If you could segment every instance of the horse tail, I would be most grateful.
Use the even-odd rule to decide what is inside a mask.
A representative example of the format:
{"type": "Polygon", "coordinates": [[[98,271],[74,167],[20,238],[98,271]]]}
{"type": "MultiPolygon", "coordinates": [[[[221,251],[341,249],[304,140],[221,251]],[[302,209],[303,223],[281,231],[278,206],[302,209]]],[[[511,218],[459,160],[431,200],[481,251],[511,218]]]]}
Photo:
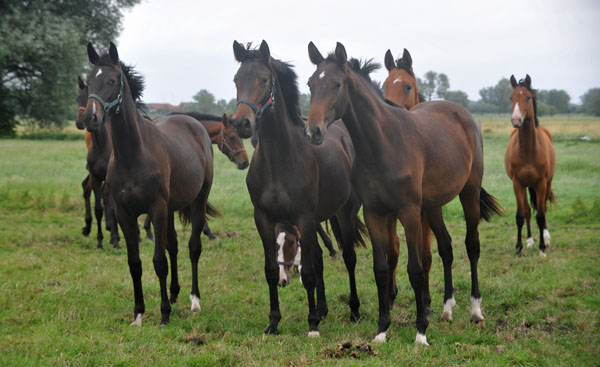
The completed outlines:
{"type": "MultiPolygon", "coordinates": [[[[188,226],[191,221],[191,206],[188,205],[180,210],[179,211],[179,217],[184,229],[188,226]]],[[[206,215],[214,218],[217,217],[221,216],[221,215],[220,211],[213,206],[208,202],[207,203],[206,215]]]]}
{"type": "Polygon", "coordinates": [[[482,187],[480,193],[480,215],[482,219],[489,222],[493,214],[503,215],[503,211],[501,207],[496,198],[491,195],[482,187]]]}
{"type": "Polygon", "coordinates": [[[222,215],[220,211],[217,208],[210,204],[211,203],[207,201],[206,208],[206,214],[209,216],[214,218],[219,217],[222,215]]]}
{"type": "MultiPolygon", "coordinates": [[[[365,225],[360,219],[357,214],[354,214],[351,220],[353,233],[352,244],[353,247],[366,247],[366,244],[364,238],[368,233],[365,225]]],[[[328,220],[337,243],[339,248],[343,251],[342,242],[342,230],[338,220],[335,216],[328,220]]]]}
{"type": "Polygon", "coordinates": [[[531,206],[536,212],[537,210],[537,194],[534,188],[530,187],[528,188],[530,199],[531,206]]]}

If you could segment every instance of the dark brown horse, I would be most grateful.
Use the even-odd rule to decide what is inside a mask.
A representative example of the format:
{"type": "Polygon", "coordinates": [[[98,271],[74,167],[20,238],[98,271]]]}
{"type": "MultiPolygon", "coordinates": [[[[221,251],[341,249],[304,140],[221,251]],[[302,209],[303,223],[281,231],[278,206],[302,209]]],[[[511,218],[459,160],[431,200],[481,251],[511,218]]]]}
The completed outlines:
{"type": "Polygon", "coordinates": [[[185,222],[191,222],[192,230],[189,242],[189,251],[192,267],[192,288],[190,296],[192,311],[200,311],[198,280],[198,260],[202,251],[201,233],[205,220],[208,196],[211,188],[213,175],[213,159],[212,146],[206,129],[196,120],[188,116],[168,116],[157,119],[154,123],[142,117],[136,108],[130,86],[139,76],[120,62],[116,46],[111,42],[108,55],[99,57],[92,45],[88,43],[88,56],[93,68],[88,76],[88,101],[83,119],[87,129],[91,131],[99,131],[110,115],[110,134],[113,145],[113,153],[109,162],[106,183],[115,204],[116,217],[126,239],[128,262],[133,282],[135,300],[133,325],[141,325],[145,310],[141,279],[142,272],[137,231],[137,217],[143,213],[149,213],[155,232],[154,268],[160,282],[161,300],[161,326],[169,322],[171,306],[176,300],[180,289],[177,273],[177,237],[174,224],[174,212],[179,211],[185,222]],[[171,266],[170,300],[167,291],[168,265],[164,249],[168,250],[171,266]]]}
{"type": "Polygon", "coordinates": [[[517,82],[513,74],[510,79],[513,90],[511,97],[513,111],[511,121],[515,129],[512,133],[505,154],[505,170],[512,181],[517,203],[516,221],[518,229],[517,235],[516,254],[520,255],[523,247],[521,237],[522,227],[525,219],[527,226],[527,247],[532,248],[534,241],[531,235],[530,224],[531,211],[527,199],[526,188],[529,188],[530,198],[533,208],[537,210],[536,219],[540,232],[539,250],[542,257],[546,257],[546,249],[550,244],[550,234],[547,228],[545,215],[548,201],[553,201],[553,194],[551,186],[556,164],[556,160],[552,137],[548,130],[538,124],[536,93],[531,87],[531,79],[528,74],[524,80],[517,82]]]}
{"type": "Polygon", "coordinates": [[[417,81],[412,66],[412,58],[407,49],[404,49],[402,58],[395,60],[389,48],[385,55],[385,66],[389,74],[383,84],[383,91],[386,98],[395,103],[408,109],[410,109],[417,104],[426,100],[418,91],[417,81]]]}
{"type": "Polygon", "coordinates": [[[264,333],[277,334],[281,317],[277,286],[287,284],[287,277],[281,277],[277,259],[277,235],[275,231],[277,223],[297,227],[302,235],[301,270],[302,282],[307,292],[309,311],[309,336],[319,336],[318,323],[328,312],[324,288],[322,251],[317,241],[316,224],[330,218],[336,239],[341,243],[345,263],[349,273],[351,292],[349,303],[354,320],[359,317],[359,305],[354,278],[354,270],[356,262],[355,244],[362,243],[360,229],[362,224],[356,215],[361,204],[354,194],[350,180],[354,158],[354,150],[347,131],[341,122],[334,123],[322,146],[314,147],[306,141],[299,106],[299,94],[296,82],[297,77],[290,65],[272,58],[267,43],[263,41],[258,50],[247,48],[234,41],[233,47],[235,58],[241,65],[234,78],[237,90],[238,109],[232,118],[239,135],[248,139],[256,129],[259,143],[253,155],[246,182],[254,208],[255,222],[263,244],[265,260],[265,275],[269,287],[270,301],[269,325],[264,333]],[[315,303],[315,287],[318,298],[315,303]]]}
{"type": "Polygon", "coordinates": [[[426,312],[428,277],[432,257],[423,256],[431,251],[424,247],[423,230],[425,223],[432,228],[440,242],[439,251],[443,261],[445,280],[444,313],[451,313],[454,305],[451,265],[453,260],[451,242],[442,217],[442,206],[458,195],[462,204],[467,224],[466,245],[471,267],[471,321],[483,322],[477,270],[480,247],[477,227],[482,216],[485,220],[494,212],[500,212],[493,198],[481,186],[483,174],[483,142],[479,128],[467,110],[457,104],[441,101],[420,103],[411,111],[388,104],[373,87],[372,82],[348,66],[346,50],[339,42],[334,53],[325,59],[311,41],[308,48],[310,60],[318,67],[309,80],[311,103],[306,129],[307,138],[314,144],[321,144],[326,130],[337,119],[342,118],[349,131],[357,151],[352,180],[364,206],[363,212],[373,247],[373,263],[379,301],[379,318],[376,342],[384,342],[390,322],[390,307],[398,291],[394,286],[399,242],[396,232],[396,220],[400,220],[405,230],[408,254],[408,275],[415,294],[417,309],[417,344],[427,344],[425,333],[428,324],[426,312]]]}

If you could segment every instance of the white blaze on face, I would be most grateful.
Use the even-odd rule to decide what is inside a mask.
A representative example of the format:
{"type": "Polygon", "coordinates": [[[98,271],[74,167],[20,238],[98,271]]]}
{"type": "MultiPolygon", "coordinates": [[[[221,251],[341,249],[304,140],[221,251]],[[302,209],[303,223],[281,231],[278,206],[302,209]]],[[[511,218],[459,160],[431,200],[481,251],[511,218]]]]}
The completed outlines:
{"type": "Polygon", "coordinates": [[[325,75],[325,71],[324,71],[319,75],[319,79],[322,79],[325,75]]]}
{"type": "Polygon", "coordinates": [[[92,113],[95,114],[96,112],[96,102],[94,101],[92,101],[92,113]]]}
{"type": "Polygon", "coordinates": [[[97,73],[96,76],[96,78],[100,76],[102,73],[102,69],[100,68],[97,73]]]}
{"type": "Polygon", "coordinates": [[[401,77],[399,77],[393,80],[393,84],[394,84],[398,83],[402,81],[401,77]]]}
{"type": "Polygon", "coordinates": [[[519,121],[519,123],[522,119],[522,115],[519,107],[519,103],[516,103],[512,115],[512,120],[515,121],[519,121]]]}
{"type": "MultiPolygon", "coordinates": [[[[277,261],[281,263],[282,262],[284,262],[283,248],[285,241],[285,232],[280,232],[276,240],[277,244],[279,245],[277,257],[277,261]]],[[[285,272],[284,267],[283,265],[279,265],[279,282],[280,284],[285,281],[287,281],[287,276],[285,272]]]]}

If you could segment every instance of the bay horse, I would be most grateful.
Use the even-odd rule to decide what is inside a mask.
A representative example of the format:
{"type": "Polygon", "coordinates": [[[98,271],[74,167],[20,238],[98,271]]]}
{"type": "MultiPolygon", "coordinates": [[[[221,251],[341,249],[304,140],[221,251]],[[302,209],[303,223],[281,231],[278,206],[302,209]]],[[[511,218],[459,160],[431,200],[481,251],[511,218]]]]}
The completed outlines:
{"type": "Polygon", "coordinates": [[[310,337],[319,337],[318,324],[328,313],[323,276],[322,250],[318,244],[316,234],[317,223],[330,219],[337,239],[343,250],[343,256],[349,275],[351,293],[349,303],[352,319],[360,318],[354,271],[356,263],[355,245],[364,244],[361,234],[363,226],[357,215],[360,203],[353,190],[350,178],[354,160],[354,149],[348,133],[341,122],[334,123],[322,146],[314,147],[306,141],[299,106],[299,91],[296,83],[297,77],[290,65],[271,57],[268,44],[263,40],[259,48],[245,47],[234,40],[233,47],[234,55],[240,66],[234,78],[237,91],[238,107],[232,119],[239,135],[247,139],[257,130],[258,144],[254,152],[246,180],[247,187],[254,207],[254,219],[263,244],[265,260],[265,274],[269,289],[270,299],[269,324],[264,334],[278,334],[278,324],[281,318],[277,287],[286,285],[289,280],[280,273],[277,259],[277,235],[275,229],[277,223],[297,227],[302,235],[301,268],[302,283],[307,293],[309,310],[308,319],[310,337]],[[315,303],[315,287],[317,296],[315,303]]]}
{"type": "Polygon", "coordinates": [[[192,268],[191,311],[200,311],[200,296],[198,286],[198,261],[202,248],[201,233],[207,211],[207,201],[213,178],[213,152],[207,130],[196,120],[188,116],[164,116],[153,122],[143,117],[136,108],[130,85],[142,77],[125,67],[119,58],[116,46],[111,41],[107,55],[99,56],[90,42],[87,47],[88,56],[93,67],[88,76],[88,101],[82,118],[88,131],[99,131],[110,116],[110,135],[113,146],[113,153],[110,159],[105,182],[114,202],[116,217],[125,237],[129,267],[133,283],[135,303],[133,325],[141,326],[145,309],[141,279],[142,272],[137,231],[137,216],[148,212],[155,230],[154,268],[160,284],[161,302],[161,326],[169,323],[171,304],[176,301],[180,288],[177,273],[177,258],[178,246],[173,214],[178,210],[185,224],[191,222],[192,230],[189,242],[189,252],[192,268]],[[167,292],[168,267],[165,248],[169,254],[171,269],[170,299],[167,292]]]}
{"type": "Polygon", "coordinates": [[[426,101],[425,97],[418,92],[418,86],[412,65],[412,58],[408,50],[404,47],[403,56],[395,61],[390,49],[387,50],[384,59],[385,66],[388,71],[388,76],[383,84],[383,89],[385,98],[407,109],[410,109],[417,104],[426,101]]]}
{"type": "Polygon", "coordinates": [[[548,201],[553,201],[554,197],[551,186],[556,166],[556,160],[552,137],[548,130],[538,124],[536,92],[531,86],[531,79],[529,75],[518,82],[512,74],[510,80],[513,90],[511,97],[513,110],[511,120],[514,129],[511,135],[505,154],[505,169],[513,184],[517,205],[516,221],[517,225],[517,234],[516,255],[520,257],[523,246],[521,239],[522,226],[525,220],[527,227],[527,247],[531,248],[535,243],[531,235],[530,224],[531,211],[527,199],[526,189],[528,188],[532,207],[537,210],[536,219],[540,232],[539,255],[546,258],[546,248],[550,246],[550,234],[547,228],[545,215],[548,201]]]}
{"type": "Polygon", "coordinates": [[[356,158],[352,175],[352,182],[364,204],[363,213],[373,248],[373,268],[378,291],[379,309],[378,329],[374,342],[385,342],[387,330],[390,324],[390,307],[398,291],[394,285],[399,246],[399,240],[396,233],[396,222],[398,218],[405,230],[408,253],[407,269],[417,306],[416,343],[428,345],[425,333],[428,323],[426,312],[427,276],[431,263],[430,250],[424,247],[428,242],[423,241],[424,222],[428,223],[439,240],[439,251],[443,261],[445,282],[444,313],[451,314],[454,304],[451,267],[453,259],[451,241],[442,217],[442,206],[458,195],[462,204],[467,225],[466,245],[471,267],[471,321],[483,322],[477,269],[480,247],[477,227],[481,218],[488,219],[493,212],[501,212],[494,198],[481,187],[483,172],[483,142],[479,127],[466,109],[452,102],[438,101],[417,104],[410,113],[404,108],[391,105],[384,100],[368,79],[349,67],[345,47],[339,42],[334,52],[325,59],[311,41],[308,46],[309,59],[318,67],[308,81],[311,92],[311,104],[305,134],[312,144],[322,144],[325,131],[336,120],[342,118],[356,148],[356,158]]]}

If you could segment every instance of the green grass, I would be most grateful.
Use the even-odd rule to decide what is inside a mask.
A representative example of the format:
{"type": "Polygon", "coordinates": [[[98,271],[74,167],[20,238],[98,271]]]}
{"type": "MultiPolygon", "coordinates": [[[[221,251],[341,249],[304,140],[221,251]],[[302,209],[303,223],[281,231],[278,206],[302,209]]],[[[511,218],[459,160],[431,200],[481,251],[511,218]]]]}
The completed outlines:
{"type": "MultiPolygon", "coordinates": [[[[460,205],[455,200],[444,208],[447,225],[454,242],[454,276],[456,305],[453,323],[440,322],[443,298],[443,275],[440,257],[434,254],[431,278],[432,308],[428,333],[429,348],[414,345],[415,300],[406,273],[406,253],[402,246],[398,274],[399,292],[386,345],[376,346],[379,355],[330,359],[323,352],[343,342],[370,342],[376,333],[377,301],[370,248],[358,250],[357,282],[363,318],[358,324],[349,321],[347,274],[341,258],[325,260],[325,281],[330,312],[320,327],[321,339],[307,338],[307,296],[297,277],[280,292],[281,312],[280,337],[261,335],[268,322],[268,293],[263,270],[263,250],[253,222],[252,207],[245,186],[246,171],[238,171],[220,152],[215,155],[215,179],[210,200],[224,215],[209,222],[221,239],[212,242],[204,238],[200,264],[201,313],[193,314],[188,310],[191,274],[186,245],[191,231],[179,230],[179,271],[182,290],[168,326],[160,329],[160,289],[152,265],[153,245],[147,240],[140,244],[146,309],[143,328],[130,327],[133,309],[133,294],[125,250],[95,251],[95,238],[84,238],[79,231],[84,223],[80,184],[85,175],[85,143],[75,141],[0,140],[0,326],[0,366],[161,365],[186,366],[301,366],[320,365],[343,366],[432,366],[449,365],[492,366],[597,366],[600,349],[600,261],[600,143],[556,139],[557,169],[553,186],[558,199],[546,215],[553,242],[546,259],[538,258],[537,250],[525,249],[523,258],[513,257],[516,236],[514,194],[502,165],[508,134],[485,132],[486,171],[483,186],[501,202],[507,213],[479,226],[482,249],[479,267],[485,327],[475,327],[469,323],[470,273],[464,243],[465,228],[460,205]]],[[[581,135],[600,136],[600,119],[583,122],[557,138],[581,135]]]]}

